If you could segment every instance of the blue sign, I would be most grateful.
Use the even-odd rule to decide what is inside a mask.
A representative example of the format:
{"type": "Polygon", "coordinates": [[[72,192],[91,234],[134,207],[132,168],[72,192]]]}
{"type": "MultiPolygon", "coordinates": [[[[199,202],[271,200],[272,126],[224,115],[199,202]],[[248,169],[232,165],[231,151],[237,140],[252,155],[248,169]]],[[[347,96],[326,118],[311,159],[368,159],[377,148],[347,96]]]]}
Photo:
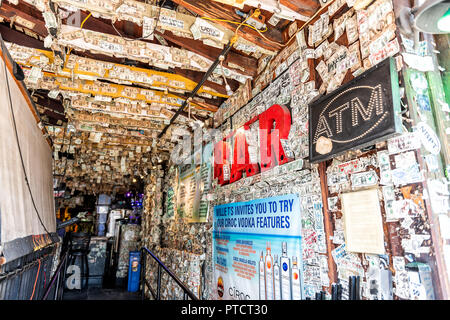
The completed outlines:
{"type": "Polygon", "coordinates": [[[286,195],[237,203],[224,204],[214,207],[213,232],[213,252],[217,299],[222,299],[301,300],[302,285],[301,216],[299,198],[297,194],[286,195]]]}

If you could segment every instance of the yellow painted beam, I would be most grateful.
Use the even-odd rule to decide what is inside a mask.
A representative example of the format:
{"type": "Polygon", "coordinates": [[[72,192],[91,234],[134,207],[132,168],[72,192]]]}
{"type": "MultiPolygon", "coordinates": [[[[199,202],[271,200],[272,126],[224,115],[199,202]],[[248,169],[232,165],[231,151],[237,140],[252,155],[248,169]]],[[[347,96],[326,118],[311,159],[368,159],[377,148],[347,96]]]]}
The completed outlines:
{"type": "MultiPolygon", "coordinates": [[[[155,87],[179,90],[183,90],[188,92],[194,89],[197,83],[180,75],[152,70],[118,64],[104,62],[102,61],[71,55],[68,60],[65,66],[58,75],[67,77],[71,76],[72,72],[76,75],[81,75],[101,78],[110,80],[129,81],[133,83],[151,85],[155,87]],[[120,78],[115,70],[122,71],[123,74],[130,74],[136,78],[128,80],[124,77],[120,78]],[[88,71],[88,68],[83,68],[81,61],[89,63],[92,71],[88,71]],[[102,68],[102,65],[108,67],[110,68],[102,68]],[[144,80],[149,78],[149,82],[144,80]]],[[[36,55],[29,58],[26,63],[20,63],[26,67],[30,67],[37,66],[40,61],[40,56],[36,55]]],[[[35,50],[48,58],[49,64],[53,64],[55,59],[52,51],[36,49],[35,50]]],[[[198,93],[205,93],[218,97],[227,98],[230,96],[206,89],[203,86],[198,93]]]]}
{"type": "MultiPolygon", "coordinates": [[[[111,97],[112,98],[121,98],[146,102],[147,103],[157,103],[169,105],[177,107],[181,106],[180,100],[184,100],[173,94],[155,90],[138,88],[124,85],[107,83],[101,83],[96,81],[75,79],[73,80],[68,76],[59,76],[53,73],[47,72],[43,72],[43,77],[35,87],[56,89],[77,92],[94,95],[111,97]]],[[[206,110],[214,112],[216,110],[209,110],[203,106],[197,104],[193,102],[192,107],[201,110],[206,110]]],[[[24,69],[29,69],[29,67],[25,67],[24,69]]]]}

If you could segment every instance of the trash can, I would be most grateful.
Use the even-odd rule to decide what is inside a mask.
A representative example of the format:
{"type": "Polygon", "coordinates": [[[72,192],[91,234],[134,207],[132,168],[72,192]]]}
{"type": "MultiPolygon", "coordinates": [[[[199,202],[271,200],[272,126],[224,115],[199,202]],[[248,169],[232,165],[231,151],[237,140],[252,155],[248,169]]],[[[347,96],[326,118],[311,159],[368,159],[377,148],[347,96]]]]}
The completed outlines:
{"type": "Polygon", "coordinates": [[[130,251],[129,254],[129,260],[128,281],[128,291],[131,292],[137,292],[139,289],[140,271],[141,267],[140,262],[140,252],[138,251],[130,251]]]}

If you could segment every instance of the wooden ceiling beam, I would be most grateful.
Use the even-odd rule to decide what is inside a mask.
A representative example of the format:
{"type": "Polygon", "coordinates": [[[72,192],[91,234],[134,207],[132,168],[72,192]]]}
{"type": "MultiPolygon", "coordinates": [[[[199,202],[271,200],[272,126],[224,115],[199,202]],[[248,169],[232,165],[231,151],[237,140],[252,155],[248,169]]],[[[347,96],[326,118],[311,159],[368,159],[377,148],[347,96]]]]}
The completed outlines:
{"type": "MultiPolygon", "coordinates": [[[[122,35],[123,37],[134,38],[138,38],[142,35],[134,33],[132,34],[127,33],[122,30],[125,21],[116,21],[113,28],[112,21],[101,18],[97,18],[93,16],[91,16],[86,20],[88,13],[80,10],[80,21],[85,21],[83,28],[84,29],[112,35],[119,36],[122,35]],[[119,35],[114,28],[116,28],[121,34],[119,35]]],[[[141,41],[151,42],[155,42],[145,39],[141,41]]],[[[67,18],[62,22],[67,24],[67,18]]],[[[79,25],[74,27],[80,27],[79,25]]]]}
{"type": "MultiPolygon", "coordinates": [[[[98,54],[93,54],[88,51],[79,51],[75,49],[72,50],[72,54],[83,57],[118,64],[126,64],[125,58],[121,58],[98,54]]],[[[197,71],[178,68],[170,68],[170,70],[159,70],[157,67],[156,70],[169,73],[172,72],[177,75],[184,77],[197,83],[200,81],[203,75],[203,72],[197,71]]],[[[211,81],[206,81],[204,85],[211,88],[215,90],[220,94],[227,95],[227,93],[224,85],[221,85],[211,81]]],[[[239,82],[235,80],[231,79],[227,79],[227,81],[234,92],[239,86],[239,82]]],[[[142,62],[137,62],[135,66],[139,68],[150,70],[149,65],[142,62]]]]}
{"type": "MultiPolygon", "coordinates": [[[[228,20],[236,22],[241,22],[243,18],[236,14],[232,6],[213,1],[203,0],[171,0],[174,2],[201,16],[217,19],[228,20]]],[[[241,27],[238,33],[239,36],[265,49],[273,51],[278,51],[282,49],[283,39],[281,31],[268,25],[268,29],[264,34],[264,36],[271,41],[265,39],[256,31],[247,27],[241,27]]],[[[237,27],[236,24],[224,21],[214,21],[214,22],[230,30],[235,31],[237,27]]]]}
{"type": "MultiPolygon", "coordinates": [[[[178,68],[173,69],[175,73],[183,76],[197,83],[200,82],[203,76],[203,73],[201,72],[190,70],[186,70],[178,68]]],[[[207,80],[203,85],[211,88],[217,91],[222,94],[227,94],[224,85],[223,85],[210,81],[207,80]]],[[[233,92],[239,88],[240,84],[238,81],[231,79],[227,79],[228,84],[229,84],[231,89],[233,92]]]]}
{"type": "Polygon", "coordinates": [[[0,32],[4,41],[14,43],[19,45],[42,50],[47,50],[49,49],[45,48],[43,42],[27,35],[14,29],[12,29],[5,25],[0,23],[0,32]]]}
{"type": "Polygon", "coordinates": [[[16,25],[27,28],[40,36],[45,38],[48,34],[48,31],[45,25],[44,21],[37,18],[21,11],[14,7],[4,2],[3,2],[0,8],[0,16],[10,23],[12,22],[16,25]]]}
{"type": "MultiPolygon", "coordinates": [[[[85,21],[83,28],[89,30],[105,33],[105,34],[118,35],[117,31],[119,31],[120,35],[131,38],[140,38],[142,35],[142,27],[132,22],[124,20],[114,22],[114,28],[110,21],[102,18],[91,17],[85,21]]],[[[202,41],[176,36],[168,30],[164,30],[164,34],[158,33],[162,36],[169,42],[203,56],[213,61],[216,59],[217,55],[221,50],[213,47],[205,45],[202,41]]],[[[257,60],[254,58],[245,56],[231,51],[224,62],[227,67],[236,71],[241,74],[254,77],[257,72],[257,60]],[[237,69],[227,63],[231,63],[242,66],[251,66],[247,69],[243,70],[237,69]]],[[[80,10],[80,21],[83,21],[89,14],[80,10]]],[[[159,44],[157,40],[142,39],[142,41],[159,44]]]]}
{"type": "MultiPolygon", "coordinates": [[[[4,3],[0,9],[0,17],[4,17],[7,22],[15,21],[14,17],[19,16],[24,19],[33,23],[33,32],[44,38],[49,34],[45,26],[45,22],[11,7],[4,3]]],[[[179,46],[199,54],[213,61],[215,60],[220,52],[220,50],[212,47],[204,46],[201,42],[184,38],[174,36],[170,37],[169,32],[166,31],[169,40],[179,46]],[[186,46],[186,42],[190,45],[186,46]]],[[[112,25],[105,22],[105,19],[91,17],[85,21],[83,28],[85,29],[112,35],[119,36],[112,26],[112,25]]],[[[256,59],[243,56],[233,53],[225,62],[232,62],[239,65],[255,65],[255,68],[250,67],[247,69],[251,72],[243,72],[237,69],[231,68],[245,75],[255,76],[256,72],[256,67],[257,63],[256,59]]],[[[122,30],[125,21],[120,21],[116,23],[119,25],[116,29],[123,34],[121,36],[138,37],[140,36],[136,34],[133,35],[127,34],[122,30]]],[[[12,39],[7,41],[28,46],[23,41],[19,43],[12,39]]],[[[101,59],[105,61],[109,61],[112,59],[107,59],[108,55],[101,55],[101,59]]],[[[84,12],[81,12],[81,19],[84,20],[88,14],[84,12]]],[[[115,63],[123,63],[124,59],[112,58],[116,59],[115,63]]],[[[92,58],[99,55],[88,54],[87,50],[85,55],[92,58]]],[[[30,47],[39,48],[35,41],[30,47]]],[[[26,26],[16,21],[15,23],[22,27],[27,27],[26,26]]],[[[221,93],[226,94],[224,86],[221,93]]],[[[45,49],[43,46],[38,49],[45,49]]],[[[21,37],[21,41],[26,38],[21,37]]],[[[143,41],[152,42],[148,40],[143,41]]],[[[37,9],[34,10],[38,13],[37,9]]]]}
{"type": "MultiPolygon", "coordinates": [[[[192,101],[196,104],[202,107],[206,110],[213,112],[216,112],[219,108],[219,106],[213,105],[207,102],[202,102],[197,99],[194,98],[192,101]]],[[[197,115],[196,117],[198,117],[197,115]]]]}
{"type": "Polygon", "coordinates": [[[40,89],[35,92],[32,96],[33,101],[38,104],[47,108],[51,109],[56,112],[60,114],[64,114],[64,107],[61,100],[56,99],[52,99],[47,96],[49,91],[50,90],[46,90],[40,89]]]}
{"type": "MultiPolygon", "coordinates": [[[[4,41],[31,48],[48,51],[48,48],[45,48],[42,41],[36,39],[16,30],[10,28],[5,25],[0,23],[0,32],[4,40],[4,41]]],[[[125,58],[120,58],[97,54],[93,54],[88,51],[82,51],[72,50],[72,54],[87,58],[109,62],[119,64],[125,64],[125,58]]],[[[201,72],[190,70],[185,70],[178,68],[174,68],[170,70],[175,74],[182,76],[197,83],[202,77],[203,73],[201,72]]],[[[210,81],[206,81],[205,85],[215,90],[221,94],[227,94],[224,86],[210,81]]],[[[236,80],[229,79],[228,82],[233,91],[238,88],[239,84],[236,80]]],[[[148,65],[140,62],[135,65],[137,67],[150,70],[148,65]]],[[[217,104],[223,99],[218,99],[217,102],[210,100],[213,105],[217,104]]]]}
{"type": "Polygon", "coordinates": [[[31,97],[40,112],[39,107],[44,109],[41,115],[46,115],[49,119],[49,123],[56,124],[58,120],[63,122],[67,122],[68,120],[65,115],[64,111],[64,107],[61,101],[56,99],[52,99],[47,96],[49,90],[39,90],[34,93],[31,97]]]}
{"type": "MultiPolygon", "coordinates": [[[[140,38],[142,34],[142,27],[132,22],[126,21],[116,21],[114,25],[117,30],[112,27],[111,23],[107,23],[106,20],[99,18],[95,18],[91,16],[82,27],[85,29],[118,36],[117,32],[118,30],[122,36],[132,38],[140,38]]],[[[213,61],[217,58],[221,51],[220,49],[205,45],[201,41],[182,37],[176,36],[169,30],[164,30],[164,33],[156,32],[169,42],[174,45],[196,53],[213,61]]],[[[239,54],[234,52],[230,52],[224,61],[224,65],[229,68],[234,70],[239,73],[248,76],[255,77],[257,73],[257,59],[239,54]],[[237,69],[228,64],[231,63],[244,67],[244,70],[237,69]]],[[[144,39],[142,41],[159,44],[156,39],[152,40],[144,39]]],[[[81,18],[82,22],[87,16],[87,13],[81,12],[81,18]]]]}
{"type": "MultiPolygon", "coordinates": [[[[171,32],[167,30],[163,34],[159,33],[162,36],[168,41],[178,45],[188,50],[196,53],[200,55],[213,61],[217,59],[220,54],[222,50],[220,49],[204,45],[201,41],[176,36],[171,32]]],[[[234,70],[241,74],[253,77],[257,76],[257,58],[249,57],[230,51],[224,61],[224,66],[234,70]],[[229,65],[230,63],[241,66],[244,70],[237,69],[229,65]]]]}
{"type": "Polygon", "coordinates": [[[319,0],[279,0],[280,4],[285,6],[290,9],[305,16],[310,17],[314,15],[321,6],[319,0]]]}
{"type": "MultiPolygon", "coordinates": [[[[201,41],[175,36],[171,31],[165,30],[165,33],[156,32],[172,45],[176,47],[183,48],[198,54],[213,61],[220,55],[221,50],[210,46],[204,45],[201,41]]],[[[257,66],[258,62],[256,58],[250,57],[234,52],[230,51],[224,61],[224,66],[237,72],[243,75],[254,77],[257,75],[257,66]],[[232,67],[229,63],[243,67],[245,71],[232,67]]],[[[83,28],[85,29],[113,35],[118,35],[112,26],[106,23],[104,19],[91,17],[85,21],[83,28]]],[[[203,72],[199,72],[192,70],[177,68],[171,68],[177,74],[198,82],[202,79],[203,72]]],[[[135,38],[141,37],[141,32],[131,34],[127,33],[122,29],[127,25],[138,26],[130,21],[117,21],[115,24],[116,29],[124,36],[135,38]]],[[[224,86],[207,80],[204,84],[222,94],[227,94],[224,86]]],[[[101,55],[100,59],[104,61],[109,61],[116,60],[120,62],[114,62],[123,64],[125,59],[121,58],[110,57],[106,55],[101,55]]],[[[240,85],[238,81],[231,79],[227,79],[227,81],[234,92],[240,85]]],[[[94,55],[90,54],[86,50],[86,57],[94,58],[100,55],[94,55]]],[[[149,66],[138,61],[137,66],[144,68],[149,66]]],[[[87,13],[81,12],[82,18],[79,20],[83,20],[87,17],[87,13]]],[[[143,41],[160,44],[156,39],[152,41],[144,39],[143,41]]],[[[129,26],[127,30],[132,30],[136,31],[136,28],[133,29],[129,26]]]]}
{"type": "MultiPolygon", "coordinates": [[[[204,45],[200,41],[174,36],[171,31],[166,31],[163,35],[167,41],[172,43],[176,46],[182,47],[201,55],[211,60],[215,60],[220,53],[220,49],[204,45]]],[[[230,52],[225,61],[225,66],[242,74],[254,77],[257,72],[257,61],[255,58],[242,55],[235,52],[230,52]],[[233,68],[227,63],[231,63],[245,67],[245,71],[233,68]]],[[[34,24],[33,32],[36,32],[39,36],[44,37],[47,35],[47,30],[43,21],[33,17],[39,13],[35,7],[36,14],[32,16],[17,10],[10,11],[11,8],[4,4],[0,9],[0,15],[10,22],[16,15],[26,19],[34,24]]],[[[4,40],[17,44],[42,50],[46,50],[42,42],[38,40],[0,24],[1,30],[6,35],[4,40]]],[[[103,19],[91,17],[85,21],[83,28],[86,29],[113,35],[118,35],[112,26],[103,19]]],[[[93,54],[88,51],[81,51],[73,50],[72,52],[84,57],[116,63],[124,64],[125,59],[98,54],[93,54]]],[[[189,70],[183,70],[179,68],[172,69],[175,73],[186,77],[198,82],[202,77],[202,73],[189,70]]],[[[227,94],[224,86],[208,81],[204,84],[210,87],[222,94],[227,94]]],[[[124,21],[119,21],[116,29],[124,35],[138,37],[139,35],[125,34],[122,29],[124,21]]],[[[239,87],[239,83],[229,78],[228,82],[233,91],[239,87]]],[[[140,67],[148,69],[148,65],[137,62],[140,67]]],[[[86,18],[88,14],[84,12],[81,12],[82,21],[86,18]]],[[[26,7],[31,12],[33,8],[26,7]]]]}
{"type": "MultiPolygon", "coordinates": [[[[197,105],[194,109],[200,110],[204,110],[212,112],[216,112],[221,104],[220,100],[208,99],[209,98],[199,97],[194,97],[192,101],[194,103],[197,105]],[[199,99],[203,100],[204,101],[199,101],[199,99]]],[[[181,94],[175,93],[172,94],[184,100],[187,100],[187,96],[181,94]]]]}
{"type": "Polygon", "coordinates": [[[64,116],[59,114],[48,109],[45,109],[45,106],[39,104],[35,104],[38,109],[39,107],[44,108],[43,112],[41,112],[41,116],[45,115],[52,119],[53,119],[57,121],[59,120],[63,122],[67,122],[69,120],[64,116]]]}

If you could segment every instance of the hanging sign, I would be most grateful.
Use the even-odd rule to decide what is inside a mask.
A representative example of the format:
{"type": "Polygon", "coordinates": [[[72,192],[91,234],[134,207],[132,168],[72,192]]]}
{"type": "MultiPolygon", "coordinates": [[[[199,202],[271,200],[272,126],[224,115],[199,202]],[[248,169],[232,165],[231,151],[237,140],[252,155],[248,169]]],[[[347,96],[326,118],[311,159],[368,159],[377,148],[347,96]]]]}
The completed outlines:
{"type": "Polygon", "coordinates": [[[213,231],[214,291],[217,299],[232,300],[301,300],[302,269],[301,245],[302,233],[300,205],[298,194],[280,196],[243,202],[225,204],[214,207],[213,231]]]}
{"type": "Polygon", "coordinates": [[[400,120],[397,116],[400,110],[398,94],[399,90],[398,83],[398,75],[395,69],[395,61],[391,58],[370,69],[339,89],[312,103],[309,107],[309,117],[310,161],[313,163],[326,160],[351,149],[357,149],[377,142],[399,132],[401,124],[400,120]]]}

